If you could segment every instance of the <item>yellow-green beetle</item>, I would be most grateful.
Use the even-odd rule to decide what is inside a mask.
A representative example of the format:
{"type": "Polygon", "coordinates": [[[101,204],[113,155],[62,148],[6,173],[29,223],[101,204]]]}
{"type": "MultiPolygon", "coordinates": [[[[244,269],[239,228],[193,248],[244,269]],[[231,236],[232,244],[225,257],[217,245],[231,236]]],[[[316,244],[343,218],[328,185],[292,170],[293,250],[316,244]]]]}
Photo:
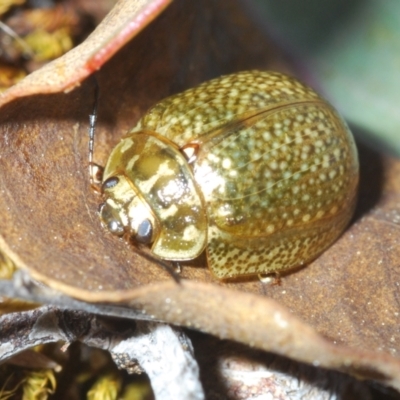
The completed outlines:
{"type": "Polygon", "coordinates": [[[163,260],[182,261],[194,259],[206,250],[209,268],[214,276],[220,280],[282,271],[308,263],[336,240],[350,220],[354,210],[358,181],[358,158],[352,135],[336,111],[312,90],[291,77],[276,72],[246,71],[215,79],[161,101],[148,111],[138,123],[113,150],[104,169],[102,188],[104,199],[100,212],[102,222],[112,234],[149,245],[152,253],[163,260]]]}

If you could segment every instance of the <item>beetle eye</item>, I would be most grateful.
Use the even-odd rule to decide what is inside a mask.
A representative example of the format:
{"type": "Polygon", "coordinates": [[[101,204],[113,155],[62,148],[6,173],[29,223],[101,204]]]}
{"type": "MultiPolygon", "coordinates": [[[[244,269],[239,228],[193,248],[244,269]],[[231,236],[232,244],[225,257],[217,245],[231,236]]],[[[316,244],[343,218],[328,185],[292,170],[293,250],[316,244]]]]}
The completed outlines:
{"type": "Polygon", "coordinates": [[[107,202],[100,204],[99,211],[100,217],[105,227],[114,235],[118,236],[122,236],[125,232],[124,227],[122,223],[118,217],[110,206],[107,202]]]}
{"type": "Polygon", "coordinates": [[[115,220],[111,220],[108,224],[107,227],[110,232],[111,233],[117,236],[122,236],[124,233],[124,229],[122,225],[119,221],[115,220]]]}
{"type": "Polygon", "coordinates": [[[139,224],[137,232],[135,239],[140,243],[147,244],[151,243],[153,231],[153,228],[151,223],[149,219],[145,219],[139,224]]]}
{"type": "Polygon", "coordinates": [[[119,182],[119,178],[117,177],[109,177],[102,185],[102,190],[110,189],[116,186],[119,182]]]}

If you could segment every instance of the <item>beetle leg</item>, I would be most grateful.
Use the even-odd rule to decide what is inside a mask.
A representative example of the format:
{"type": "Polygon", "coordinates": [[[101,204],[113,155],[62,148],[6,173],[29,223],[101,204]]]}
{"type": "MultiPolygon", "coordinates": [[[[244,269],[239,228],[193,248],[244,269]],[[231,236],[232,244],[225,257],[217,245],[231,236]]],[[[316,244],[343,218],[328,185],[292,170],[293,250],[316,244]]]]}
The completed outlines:
{"type": "Polygon", "coordinates": [[[182,266],[180,262],[174,261],[171,263],[173,268],[174,268],[174,271],[178,274],[180,274],[182,271],[182,266]]]}
{"type": "Polygon", "coordinates": [[[280,286],[281,284],[281,274],[280,276],[279,272],[276,271],[274,272],[273,272],[265,274],[262,273],[257,275],[260,282],[263,284],[271,285],[276,286],[276,285],[280,286]]]}
{"type": "Polygon", "coordinates": [[[89,162],[89,169],[90,183],[91,187],[95,193],[101,194],[102,192],[102,188],[101,190],[102,184],[102,180],[104,168],[101,166],[93,162],[89,162]]]}
{"type": "Polygon", "coordinates": [[[142,245],[138,243],[134,243],[136,249],[138,254],[144,258],[155,263],[156,264],[166,271],[173,279],[179,285],[181,281],[181,277],[179,276],[179,272],[175,269],[173,264],[171,265],[170,263],[163,260],[154,255],[148,247],[144,245],[142,245]]]}

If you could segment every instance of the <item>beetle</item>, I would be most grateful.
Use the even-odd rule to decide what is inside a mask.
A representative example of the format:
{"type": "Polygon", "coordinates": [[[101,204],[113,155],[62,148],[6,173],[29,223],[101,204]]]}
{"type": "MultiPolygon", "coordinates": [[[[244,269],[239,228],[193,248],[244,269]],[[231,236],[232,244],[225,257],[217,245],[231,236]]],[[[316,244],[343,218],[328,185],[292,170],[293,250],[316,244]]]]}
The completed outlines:
{"type": "Polygon", "coordinates": [[[112,234],[149,247],[152,254],[162,260],[177,262],[196,259],[205,249],[209,268],[215,278],[223,280],[281,272],[309,263],[334,242],[347,226],[355,208],[359,171],[357,151],[351,132],[336,111],[313,90],[295,79],[281,73],[255,70],[235,73],[217,78],[160,101],[145,114],[133,129],[126,134],[111,152],[103,172],[101,191],[104,199],[99,212],[102,224],[112,234]]]}

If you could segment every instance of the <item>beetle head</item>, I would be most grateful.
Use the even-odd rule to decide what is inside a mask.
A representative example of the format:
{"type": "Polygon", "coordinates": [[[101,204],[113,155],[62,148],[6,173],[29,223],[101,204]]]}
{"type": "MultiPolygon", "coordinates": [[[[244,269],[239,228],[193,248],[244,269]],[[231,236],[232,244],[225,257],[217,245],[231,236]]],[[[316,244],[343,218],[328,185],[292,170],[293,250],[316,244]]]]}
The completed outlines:
{"type": "Polygon", "coordinates": [[[128,236],[138,243],[149,244],[153,242],[156,236],[156,221],[152,212],[143,199],[135,191],[127,178],[123,175],[115,175],[105,180],[102,186],[102,190],[105,200],[100,207],[100,217],[103,225],[113,234],[117,236],[128,236]]]}

